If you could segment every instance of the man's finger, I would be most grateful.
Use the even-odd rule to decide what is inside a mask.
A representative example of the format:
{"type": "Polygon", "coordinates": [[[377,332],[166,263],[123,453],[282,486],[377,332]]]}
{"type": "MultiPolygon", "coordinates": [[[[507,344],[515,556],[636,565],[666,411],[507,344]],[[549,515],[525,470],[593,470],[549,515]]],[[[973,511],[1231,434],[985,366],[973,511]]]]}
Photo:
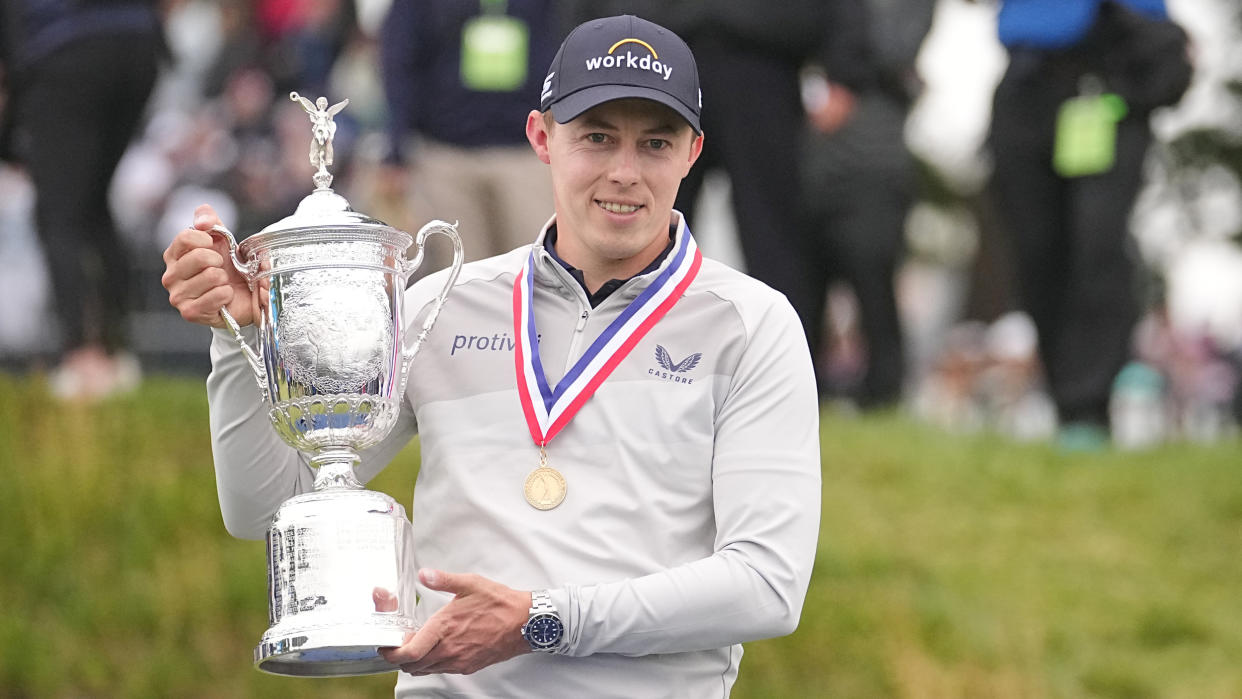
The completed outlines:
{"type": "MultiPolygon", "coordinates": [[[[167,267],[161,278],[162,285],[171,292],[175,291],[185,296],[185,290],[178,288],[202,276],[204,272],[216,270],[211,276],[202,278],[199,282],[209,284],[197,293],[189,294],[189,298],[195,298],[212,285],[229,283],[228,272],[223,268],[222,260],[216,252],[210,249],[200,248],[188,252],[180,259],[167,267]]],[[[176,306],[176,300],[170,300],[176,306]]]]}
{"type": "Polygon", "coordinates": [[[231,286],[212,283],[208,278],[213,276],[211,269],[196,277],[174,288],[170,293],[170,304],[179,309],[199,314],[210,315],[216,313],[233,301],[235,294],[231,286]]]}
{"type": "Polygon", "coordinates": [[[171,242],[164,255],[165,263],[172,263],[177,261],[189,251],[201,248],[213,248],[213,239],[211,235],[203,231],[192,228],[182,230],[171,242]]]}
{"type": "Polygon", "coordinates": [[[401,666],[401,670],[414,676],[423,676],[451,672],[451,667],[441,663],[433,663],[429,664],[419,663],[410,663],[401,666]]]}
{"type": "Polygon", "coordinates": [[[389,612],[396,611],[398,607],[398,599],[396,594],[384,588],[379,587],[375,587],[372,592],[372,596],[375,609],[378,612],[389,612]]]}
{"type": "Polygon", "coordinates": [[[419,570],[419,578],[423,585],[430,589],[459,595],[476,591],[479,586],[479,577],[474,575],[450,573],[433,569],[425,568],[419,570]]]}
{"type": "Polygon", "coordinates": [[[220,316],[219,310],[225,307],[232,299],[230,287],[217,287],[197,298],[175,306],[183,318],[189,322],[217,327],[225,327],[225,323],[220,316]]]}
{"type": "Polygon", "coordinates": [[[228,292],[223,298],[226,302],[232,300],[233,294],[232,288],[228,284],[227,273],[218,267],[207,267],[186,279],[177,278],[170,284],[165,285],[169,292],[169,301],[172,306],[179,307],[202,297],[210,292],[214,292],[222,288],[228,292]]]}
{"type": "Polygon", "coordinates": [[[220,219],[212,207],[206,204],[202,204],[195,209],[194,216],[194,227],[202,231],[208,230],[213,226],[221,223],[220,219]]]}
{"type": "Polygon", "coordinates": [[[440,625],[436,623],[434,617],[420,629],[401,647],[393,649],[380,649],[380,653],[390,663],[396,665],[404,665],[417,662],[423,659],[441,640],[440,625]]]}
{"type": "Polygon", "coordinates": [[[217,251],[211,247],[197,247],[186,252],[176,263],[177,269],[183,271],[187,277],[198,273],[206,269],[215,268],[227,273],[224,257],[217,251]]]}

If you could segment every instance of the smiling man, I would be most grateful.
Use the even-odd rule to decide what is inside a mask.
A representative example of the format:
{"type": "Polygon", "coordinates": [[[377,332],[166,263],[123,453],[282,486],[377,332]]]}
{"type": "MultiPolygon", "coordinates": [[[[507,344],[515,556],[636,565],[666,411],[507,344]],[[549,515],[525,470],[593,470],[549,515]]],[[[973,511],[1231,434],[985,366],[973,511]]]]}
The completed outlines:
{"type": "Polygon", "coordinates": [[[561,260],[574,260],[582,273],[584,287],[592,294],[610,279],[628,279],[641,271],[670,246],[670,218],[677,187],[701,152],[703,141],[679,115],[658,103],[646,99],[628,98],[603,103],[559,126],[552,112],[528,116],[527,135],[540,160],[551,165],[556,215],[553,240],[556,253],[561,260]]]}
{"type": "MultiPolygon", "coordinates": [[[[814,558],[818,530],[820,484],[817,399],[810,358],[797,316],[782,296],[751,278],[700,256],[683,216],[672,208],[679,186],[704,147],[694,56],[676,34],[639,18],[624,16],[589,21],[569,34],[550,68],[539,109],[529,114],[525,130],[536,156],[551,168],[555,214],[531,246],[464,266],[450,303],[413,364],[400,422],[387,441],[365,454],[356,472],[365,482],[418,433],[422,459],[412,507],[419,584],[418,631],[383,655],[400,669],[397,697],[727,697],[735,680],[745,641],[790,633],[797,626],[814,558]]],[[[279,441],[256,403],[250,369],[228,332],[216,330],[208,384],[218,485],[225,522],[234,535],[261,539],[282,499],[310,488],[313,475],[302,457],[279,441]]],[[[218,309],[225,304],[243,324],[252,320],[249,295],[207,233],[216,215],[204,206],[165,254],[170,299],[186,318],[218,327],[218,309]]],[[[420,326],[445,278],[436,273],[407,290],[410,327],[420,326]]]]}

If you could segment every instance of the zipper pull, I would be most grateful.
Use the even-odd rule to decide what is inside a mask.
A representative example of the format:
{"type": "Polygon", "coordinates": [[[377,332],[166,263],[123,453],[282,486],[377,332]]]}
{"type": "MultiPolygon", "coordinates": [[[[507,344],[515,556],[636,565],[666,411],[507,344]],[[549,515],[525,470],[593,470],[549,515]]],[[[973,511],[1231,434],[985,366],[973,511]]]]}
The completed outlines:
{"type": "Polygon", "coordinates": [[[589,315],[589,311],[583,310],[580,316],[579,321],[576,328],[576,332],[580,332],[584,327],[588,319],[589,315]]]}

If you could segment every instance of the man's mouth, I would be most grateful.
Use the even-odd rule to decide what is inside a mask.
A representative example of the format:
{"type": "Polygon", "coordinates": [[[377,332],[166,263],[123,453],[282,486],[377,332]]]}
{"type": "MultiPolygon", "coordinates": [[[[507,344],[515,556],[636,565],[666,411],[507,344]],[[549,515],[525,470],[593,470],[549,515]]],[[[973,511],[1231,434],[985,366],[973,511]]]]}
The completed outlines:
{"type": "Polygon", "coordinates": [[[599,200],[595,200],[598,206],[611,213],[618,214],[626,214],[634,212],[643,207],[640,205],[624,204],[599,200]]]}

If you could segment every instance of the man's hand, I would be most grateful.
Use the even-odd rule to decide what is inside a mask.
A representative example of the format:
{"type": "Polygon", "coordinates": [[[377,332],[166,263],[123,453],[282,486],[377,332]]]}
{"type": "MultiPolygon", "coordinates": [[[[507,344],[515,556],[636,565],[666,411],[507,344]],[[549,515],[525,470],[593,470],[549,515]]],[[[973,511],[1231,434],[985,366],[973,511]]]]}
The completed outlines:
{"type": "Polygon", "coordinates": [[[386,660],[414,676],[437,673],[470,674],[488,666],[531,651],[528,643],[521,637],[520,630],[528,618],[531,599],[530,591],[518,591],[474,574],[456,574],[424,569],[419,571],[420,581],[430,589],[453,593],[455,598],[436,613],[400,647],[379,649],[386,660]]]}
{"type": "Polygon", "coordinates": [[[808,117],[812,126],[822,134],[833,134],[846,124],[855,112],[857,98],[849,88],[837,83],[827,82],[826,98],[820,100],[808,109],[808,117]]]}
{"type": "Polygon", "coordinates": [[[211,206],[203,205],[196,209],[193,227],[184,229],[176,236],[162,255],[167,267],[160,281],[168,291],[170,304],[177,309],[185,320],[199,324],[222,328],[226,325],[218,311],[225,307],[238,323],[243,326],[252,324],[257,316],[257,303],[245,279],[232,263],[228,243],[223,237],[209,233],[212,227],[221,222],[211,206]]]}

